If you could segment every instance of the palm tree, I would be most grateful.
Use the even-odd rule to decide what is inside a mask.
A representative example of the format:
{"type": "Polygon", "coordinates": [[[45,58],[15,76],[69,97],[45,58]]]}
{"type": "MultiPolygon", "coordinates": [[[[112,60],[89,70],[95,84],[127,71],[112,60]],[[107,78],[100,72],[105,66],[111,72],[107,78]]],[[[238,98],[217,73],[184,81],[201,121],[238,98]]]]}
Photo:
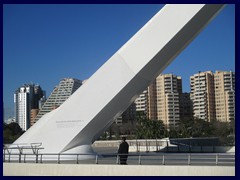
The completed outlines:
{"type": "Polygon", "coordinates": [[[141,139],[145,138],[146,139],[153,139],[160,138],[164,137],[165,129],[163,122],[160,120],[151,120],[144,118],[138,118],[137,121],[137,129],[136,134],[137,138],[141,139]]]}

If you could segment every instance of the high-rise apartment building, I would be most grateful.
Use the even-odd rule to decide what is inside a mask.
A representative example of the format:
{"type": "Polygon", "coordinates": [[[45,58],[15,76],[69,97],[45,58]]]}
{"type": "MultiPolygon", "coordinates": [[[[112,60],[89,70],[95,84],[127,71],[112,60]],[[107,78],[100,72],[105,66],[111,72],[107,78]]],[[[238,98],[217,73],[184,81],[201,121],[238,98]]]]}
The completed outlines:
{"type": "Polygon", "coordinates": [[[34,109],[38,109],[39,100],[43,97],[45,92],[43,91],[39,85],[31,84],[26,84],[16,90],[14,94],[15,115],[16,121],[23,130],[25,131],[30,127],[31,115],[31,110],[34,109]]]}
{"type": "Polygon", "coordinates": [[[134,122],[135,123],[136,116],[136,112],[140,111],[146,113],[147,111],[147,90],[144,90],[134,102],[115,120],[115,123],[118,125],[122,125],[124,123],[134,122]]]}
{"type": "Polygon", "coordinates": [[[151,119],[155,119],[162,120],[167,128],[173,128],[177,127],[180,119],[179,95],[182,93],[182,81],[181,77],[171,74],[160,74],[156,79],[148,88],[148,118],[151,119]]]}
{"type": "Polygon", "coordinates": [[[181,93],[179,97],[180,107],[180,119],[189,119],[193,117],[192,110],[192,102],[190,98],[190,93],[184,92],[186,93],[181,93]]]}
{"type": "Polygon", "coordinates": [[[216,116],[216,120],[224,122],[228,122],[235,121],[235,73],[230,71],[217,71],[214,73],[214,77],[215,97],[216,116]]]}
{"type": "Polygon", "coordinates": [[[135,103],[133,103],[115,120],[115,123],[118,125],[122,125],[124,123],[129,123],[129,122],[133,123],[135,121],[136,117],[136,107],[135,103]]]}
{"type": "Polygon", "coordinates": [[[155,80],[148,86],[147,93],[148,91],[147,98],[147,115],[148,119],[155,120],[159,119],[157,117],[157,93],[156,84],[156,80],[155,80]]]}
{"type": "Polygon", "coordinates": [[[65,78],[60,81],[59,85],[56,86],[53,91],[44,104],[41,108],[33,123],[34,123],[38,120],[45,114],[57,108],[71,96],[82,84],[82,81],[77,79],[71,78],[65,78]]]}
{"type": "Polygon", "coordinates": [[[30,114],[30,126],[31,126],[35,123],[35,119],[39,111],[39,109],[31,109],[30,114]]]}
{"type": "Polygon", "coordinates": [[[134,104],[135,102],[136,107],[136,111],[140,111],[146,113],[147,113],[147,99],[148,91],[146,90],[144,90],[135,101],[134,104]]]}
{"type": "Polygon", "coordinates": [[[235,120],[235,73],[230,71],[217,71],[213,74],[210,70],[205,72],[200,72],[196,74],[190,78],[191,84],[191,99],[193,103],[193,113],[194,117],[198,117],[207,121],[215,120],[226,122],[230,122],[235,120]]]}
{"type": "Polygon", "coordinates": [[[190,81],[191,89],[190,97],[192,101],[193,105],[193,116],[197,118],[203,119],[210,122],[211,121],[215,119],[215,105],[214,86],[214,76],[212,72],[211,71],[207,71],[205,72],[199,72],[190,77],[190,81]]]}

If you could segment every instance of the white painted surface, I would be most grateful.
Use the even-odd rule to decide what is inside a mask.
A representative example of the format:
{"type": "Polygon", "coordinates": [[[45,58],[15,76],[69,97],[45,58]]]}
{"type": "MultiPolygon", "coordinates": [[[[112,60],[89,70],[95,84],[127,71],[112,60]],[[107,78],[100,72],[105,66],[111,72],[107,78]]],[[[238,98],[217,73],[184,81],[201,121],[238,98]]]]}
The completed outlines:
{"type": "Polygon", "coordinates": [[[235,166],[162,166],[140,165],[96,165],[64,164],[35,164],[3,163],[3,175],[6,176],[235,176],[235,166]]]}

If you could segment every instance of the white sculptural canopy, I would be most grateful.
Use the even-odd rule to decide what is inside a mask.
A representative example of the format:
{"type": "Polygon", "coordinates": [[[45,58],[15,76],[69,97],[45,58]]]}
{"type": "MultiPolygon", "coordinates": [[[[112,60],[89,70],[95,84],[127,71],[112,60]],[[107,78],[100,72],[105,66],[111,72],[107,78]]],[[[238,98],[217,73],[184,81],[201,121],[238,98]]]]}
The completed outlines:
{"type": "Polygon", "coordinates": [[[174,59],[197,35],[208,23],[224,6],[220,4],[176,4],[178,5],[171,4],[165,6],[127,42],[104,64],[71,96],[57,109],[45,115],[33,126],[18,139],[13,143],[30,143],[41,142],[43,147],[42,153],[64,153],[68,152],[87,153],[91,152],[90,146],[111,124],[137,97],[150,83],[153,79],[163,71],[174,59]]]}

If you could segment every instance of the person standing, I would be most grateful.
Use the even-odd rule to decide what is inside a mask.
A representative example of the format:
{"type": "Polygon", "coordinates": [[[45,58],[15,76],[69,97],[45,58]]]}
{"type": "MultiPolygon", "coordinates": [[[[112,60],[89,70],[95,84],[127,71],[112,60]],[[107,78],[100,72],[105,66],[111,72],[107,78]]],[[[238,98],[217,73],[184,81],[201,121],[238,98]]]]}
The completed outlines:
{"type": "Polygon", "coordinates": [[[120,145],[119,146],[118,152],[120,159],[120,164],[127,164],[127,160],[128,156],[129,146],[127,142],[126,141],[126,137],[122,137],[122,141],[120,145]]]}

